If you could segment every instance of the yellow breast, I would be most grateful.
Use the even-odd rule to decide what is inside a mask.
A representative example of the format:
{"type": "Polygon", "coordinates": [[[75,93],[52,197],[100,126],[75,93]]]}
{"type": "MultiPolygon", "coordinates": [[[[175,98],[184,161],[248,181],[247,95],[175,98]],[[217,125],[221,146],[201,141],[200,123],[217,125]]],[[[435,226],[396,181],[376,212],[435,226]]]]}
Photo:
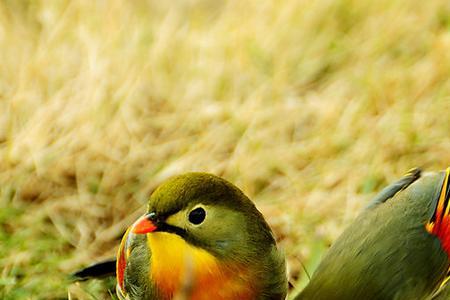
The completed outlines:
{"type": "Polygon", "coordinates": [[[189,244],[176,234],[161,232],[147,233],[148,245],[151,250],[151,261],[150,280],[154,282],[157,287],[164,298],[169,299],[175,296],[182,296],[192,300],[215,299],[219,300],[234,299],[254,299],[256,287],[254,286],[249,271],[243,266],[239,266],[235,263],[229,263],[221,262],[207,251],[189,244]]]}

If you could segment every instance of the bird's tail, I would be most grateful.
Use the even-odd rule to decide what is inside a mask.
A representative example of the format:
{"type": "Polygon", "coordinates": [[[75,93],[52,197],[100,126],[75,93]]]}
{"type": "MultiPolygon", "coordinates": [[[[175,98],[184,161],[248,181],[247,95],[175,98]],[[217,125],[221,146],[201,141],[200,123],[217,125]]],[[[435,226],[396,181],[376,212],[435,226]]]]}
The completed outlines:
{"type": "Polygon", "coordinates": [[[100,278],[110,276],[115,276],[116,268],[116,259],[110,259],[105,261],[94,264],[85,268],[74,273],[70,276],[72,280],[77,281],[82,281],[93,278],[100,278]]]}
{"type": "Polygon", "coordinates": [[[449,180],[450,174],[450,167],[447,168],[443,182],[433,215],[429,221],[426,225],[426,230],[431,234],[437,236],[440,240],[445,251],[450,255],[450,190],[450,184],[449,180]]]}

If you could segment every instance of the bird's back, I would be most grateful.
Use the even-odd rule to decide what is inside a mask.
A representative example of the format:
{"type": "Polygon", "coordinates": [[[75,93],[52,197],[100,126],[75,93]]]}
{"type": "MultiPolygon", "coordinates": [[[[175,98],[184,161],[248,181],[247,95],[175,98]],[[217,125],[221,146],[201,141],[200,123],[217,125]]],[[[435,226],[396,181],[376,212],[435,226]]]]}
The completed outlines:
{"type": "Polygon", "coordinates": [[[420,295],[428,295],[437,288],[445,275],[449,265],[448,256],[442,248],[439,239],[426,231],[425,226],[431,215],[435,204],[433,200],[439,192],[444,177],[444,173],[433,173],[422,177],[388,201],[365,211],[344,232],[329,250],[311,279],[310,283],[296,299],[327,299],[331,300],[364,299],[368,300],[397,299],[422,299],[420,295]]]}

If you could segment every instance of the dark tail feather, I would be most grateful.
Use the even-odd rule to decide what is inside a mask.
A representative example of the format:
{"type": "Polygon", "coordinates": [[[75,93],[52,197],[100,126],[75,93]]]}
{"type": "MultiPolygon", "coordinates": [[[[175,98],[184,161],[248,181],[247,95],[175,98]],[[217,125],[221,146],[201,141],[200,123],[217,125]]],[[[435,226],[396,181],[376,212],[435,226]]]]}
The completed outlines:
{"type": "Polygon", "coordinates": [[[96,263],[71,274],[70,276],[73,281],[82,281],[95,278],[99,278],[111,276],[115,276],[116,272],[116,259],[111,259],[102,262],[96,263]]]}

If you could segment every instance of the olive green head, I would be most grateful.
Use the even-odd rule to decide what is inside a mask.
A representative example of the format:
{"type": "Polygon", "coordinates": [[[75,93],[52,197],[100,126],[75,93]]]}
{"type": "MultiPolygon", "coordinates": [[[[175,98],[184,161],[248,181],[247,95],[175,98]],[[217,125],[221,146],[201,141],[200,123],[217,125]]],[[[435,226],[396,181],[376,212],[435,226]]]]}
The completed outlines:
{"type": "MultiPolygon", "coordinates": [[[[146,214],[133,224],[128,235],[124,237],[119,257],[125,257],[122,261],[122,271],[118,272],[125,281],[119,288],[135,293],[137,299],[142,299],[144,294],[149,299],[167,299],[161,296],[173,294],[171,282],[179,282],[173,270],[183,270],[184,263],[179,258],[189,255],[194,274],[200,278],[207,278],[208,285],[201,288],[203,293],[216,297],[216,292],[230,294],[225,299],[245,298],[250,299],[283,299],[287,291],[287,283],[284,256],[278,248],[270,228],[261,214],[249,198],[234,185],[219,177],[204,173],[189,173],[169,179],[158,187],[150,197],[146,214]],[[152,278],[152,283],[147,282],[147,278],[152,278]],[[212,271],[215,265],[219,270],[212,271]],[[150,266],[142,269],[143,265],[150,266]]],[[[194,285],[200,285],[205,280],[198,279],[194,285]]]]}
{"type": "Polygon", "coordinates": [[[219,257],[247,260],[251,256],[257,256],[260,251],[267,251],[268,247],[275,245],[275,241],[268,225],[261,214],[249,198],[234,185],[219,177],[204,173],[187,173],[170,179],[157,188],[149,199],[147,212],[151,217],[159,231],[165,231],[180,235],[187,242],[205,249],[219,257]]]}

